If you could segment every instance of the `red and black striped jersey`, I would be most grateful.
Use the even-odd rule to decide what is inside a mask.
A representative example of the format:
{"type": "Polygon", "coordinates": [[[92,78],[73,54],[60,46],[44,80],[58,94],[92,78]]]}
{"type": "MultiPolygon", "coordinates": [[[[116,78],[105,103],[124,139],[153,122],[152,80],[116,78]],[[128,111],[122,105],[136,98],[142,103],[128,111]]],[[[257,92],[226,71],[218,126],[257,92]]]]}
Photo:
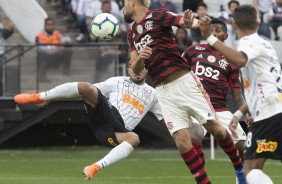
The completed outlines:
{"type": "Polygon", "coordinates": [[[181,56],[181,52],[175,40],[175,37],[172,30],[172,26],[179,26],[179,22],[182,16],[171,12],[165,9],[159,9],[157,10],[148,10],[144,18],[138,23],[134,23],[131,28],[128,32],[128,42],[130,46],[131,51],[135,50],[139,53],[145,46],[152,48],[152,54],[150,58],[144,62],[146,68],[155,86],[167,77],[173,72],[182,69],[187,69],[188,71],[188,66],[185,60],[181,56]]]}
{"type": "Polygon", "coordinates": [[[224,56],[219,53],[207,44],[196,44],[191,46],[186,49],[182,56],[187,62],[193,72],[199,77],[204,88],[206,90],[210,97],[211,102],[214,108],[217,112],[229,110],[227,106],[227,102],[226,98],[228,91],[228,86],[231,89],[236,88],[240,88],[239,69],[235,66],[225,60],[224,56]]]}

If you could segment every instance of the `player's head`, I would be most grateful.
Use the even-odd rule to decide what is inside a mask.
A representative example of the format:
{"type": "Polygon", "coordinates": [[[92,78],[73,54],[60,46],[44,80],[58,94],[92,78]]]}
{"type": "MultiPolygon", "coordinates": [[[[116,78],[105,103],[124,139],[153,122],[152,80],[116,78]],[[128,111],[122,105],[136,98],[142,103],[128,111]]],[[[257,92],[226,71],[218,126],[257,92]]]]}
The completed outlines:
{"type": "Polygon", "coordinates": [[[217,18],[212,18],[211,24],[210,26],[211,34],[218,38],[222,42],[228,38],[227,29],[227,27],[225,23],[224,22],[217,18]]]}
{"type": "Polygon", "coordinates": [[[44,28],[47,33],[52,34],[54,32],[55,26],[54,19],[49,17],[45,19],[44,24],[44,28]]]}
{"type": "Polygon", "coordinates": [[[140,9],[141,7],[145,8],[149,8],[151,1],[152,0],[124,0],[124,5],[122,11],[123,9],[124,19],[126,23],[132,23],[133,21],[133,17],[135,14],[137,9],[140,9]]]}
{"type": "Polygon", "coordinates": [[[147,75],[147,70],[144,68],[139,74],[135,74],[132,69],[132,67],[130,67],[131,63],[131,59],[130,61],[129,59],[127,68],[128,70],[128,74],[131,80],[136,84],[140,85],[145,83],[146,73],[147,75]]]}
{"type": "Polygon", "coordinates": [[[258,27],[259,24],[258,23],[257,12],[255,8],[251,5],[241,5],[236,8],[233,15],[234,23],[234,29],[236,30],[237,28],[241,30],[242,31],[256,31],[258,27]]]}

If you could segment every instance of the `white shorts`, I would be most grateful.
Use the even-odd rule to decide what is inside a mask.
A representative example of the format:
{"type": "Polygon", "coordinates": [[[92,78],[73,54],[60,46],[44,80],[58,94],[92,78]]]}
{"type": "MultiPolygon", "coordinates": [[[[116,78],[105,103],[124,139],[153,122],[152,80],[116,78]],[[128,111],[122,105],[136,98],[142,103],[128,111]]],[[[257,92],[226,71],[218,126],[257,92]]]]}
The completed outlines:
{"type": "Polygon", "coordinates": [[[166,125],[168,129],[171,134],[181,129],[188,128],[190,127],[192,122],[191,117],[195,118],[199,123],[201,125],[207,122],[207,120],[211,120],[215,119],[216,115],[214,110],[212,106],[208,95],[197,77],[193,72],[190,72],[185,75],[167,84],[157,86],[156,89],[158,100],[160,104],[166,125]]]}
{"type": "Polygon", "coordinates": [[[238,137],[236,140],[232,135],[231,132],[228,126],[230,123],[233,117],[233,114],[229,111],[224,111],[220,112],[216,112],[218,118],[220,122],[227,131],[231,134],[232,138],[233,139],[235,144],[240,140],[246,140],[246,135],[239,122],[236,130],[238,137]]]}
{"type": "MultiPolygon", "coordinates": [[[[242,140],[246,141],[246,134],[243,129],[239,123],[238,124],[236,131],[238,136],[238,138],[234,138],[232,135],[230,130],[228,126],[230,123],[233,117],[233,114],[229,111],[223,111],[221,112],[216,112],[217,117],[220,122],[225,129],[229,132],[232,137],[233,140],[235,144],[239,141],[242,140]]],[[[197,125],[199,125],[199,124],[196,119],[192,118],[192,124],[190,121],[190,125],[192,126],[197,125]]],[[[203,126],[202,127],[204,131],[204,136],[206,135],[207,131],[203,126]]]]}

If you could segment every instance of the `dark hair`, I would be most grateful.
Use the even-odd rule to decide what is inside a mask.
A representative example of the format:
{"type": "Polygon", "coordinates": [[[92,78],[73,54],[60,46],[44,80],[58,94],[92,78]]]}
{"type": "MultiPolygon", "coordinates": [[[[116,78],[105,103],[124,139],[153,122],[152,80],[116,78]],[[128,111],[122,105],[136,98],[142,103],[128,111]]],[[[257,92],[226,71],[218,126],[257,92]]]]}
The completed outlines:
{"type": "Polygon", "coordinates": [[[207,10],[208,8],[207,4],[203,2],[199,2],[197,5],[197,9],[200,7],[205,7],[207,10]]]}
{"type": "Polygon", "coordinates": [[[234,21],[239,28],[243,30],[256,30],[257,28],[257,12],[255,8],[251,5],[242,5],[235,8],[235,9],[233,17],[234,21]]]}
{"type": "Polygon", "coordinates": [[[53,21],[54,23],[54,19],[50,17],[46,17],[48,18],[45,18],[44,22],[45,24],[49,21],[53,21]]]}
{"type": "Polygon", "coordinates": [[[234,4],[232,3],[237,4],[238,7],[240,5],[239,1],[235,0],[232,0],[228,2],[228,8],[230,8],[231,4],[234,4]]]}
{"type": "Polygon", "coordinates": [[[221,19],[217,18],[212,18],[211,24],[220,24],[222,28],[222,29],[226,34],[227,32],[227,26],[226,25],[221,19]]]}

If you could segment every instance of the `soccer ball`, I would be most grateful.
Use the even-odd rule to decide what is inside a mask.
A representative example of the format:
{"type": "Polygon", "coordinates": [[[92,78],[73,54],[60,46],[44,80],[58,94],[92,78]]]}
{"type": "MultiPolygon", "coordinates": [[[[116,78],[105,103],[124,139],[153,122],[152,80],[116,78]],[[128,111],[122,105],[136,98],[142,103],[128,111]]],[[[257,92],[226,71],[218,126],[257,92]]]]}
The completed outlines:
{"type": "Polygon", "coordinates": [[[91,23],[91,31],[92,33],[97,39],[102,40],[110,40],[114,38],[114,37],[117,33],[119,29],[119,23],[116,17],[111,14],[107,13],[101,13],[95,17],[91,23]]]}

